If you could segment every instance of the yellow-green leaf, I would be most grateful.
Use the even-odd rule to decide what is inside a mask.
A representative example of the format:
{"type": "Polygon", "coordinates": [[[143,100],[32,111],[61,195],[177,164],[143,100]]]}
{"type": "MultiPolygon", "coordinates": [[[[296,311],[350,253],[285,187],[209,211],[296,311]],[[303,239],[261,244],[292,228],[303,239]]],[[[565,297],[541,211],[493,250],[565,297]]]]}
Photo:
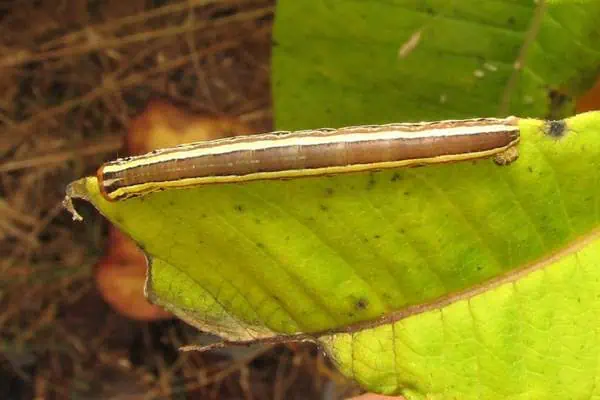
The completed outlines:
{"type": "Polygon", "coordinates": [[[462,290],[533,261],[590,232],[596,225],[600,141],[594,140],[600,133],[599,114],[588,112],[568,121],[567,135],[559,140],[546,134],[542,120],[521,120],[520,158],[510,166],[497,166],[492,160],[324,177],[197,186],[189,189],[170,190],[112,203],[100,196],[96,177],[85,178],[71,185],[70,196],[87,198],[111,221],[137,241],[153,263],[147,289],[151,298],[200,328],[220,334],[231,340],[247,340],[281,334],[309,333],[341,328],[353,323],[376,319],[390,312],[462,290]]]}

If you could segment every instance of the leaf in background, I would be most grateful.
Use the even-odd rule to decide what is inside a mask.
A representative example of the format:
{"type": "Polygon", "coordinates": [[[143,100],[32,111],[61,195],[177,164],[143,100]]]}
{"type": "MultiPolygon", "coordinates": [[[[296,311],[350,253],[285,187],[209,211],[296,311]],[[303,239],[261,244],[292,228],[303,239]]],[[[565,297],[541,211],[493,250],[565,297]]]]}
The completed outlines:
{"type": "Polygon", "coordinates": [[[515,114],[536,117],[553,117],[572,114],[573,104],[557,94],[577,95],[590,86],[597,75],[600,62],[600,1],[567,0],[547,2],[545,14],[541,1],[415,0],[367,1],[345,0],[279,0],[274,31],[273,70],[273,90],[276,125],[278,129],[304,129],[308,127],[338,126],[399,121],[432,120],[515,114]],[[555,98],[557,109],[550,109],[550,97],[555,98]],[[516,62],[523,67],[519,70],[513,69],[516,62]]]}

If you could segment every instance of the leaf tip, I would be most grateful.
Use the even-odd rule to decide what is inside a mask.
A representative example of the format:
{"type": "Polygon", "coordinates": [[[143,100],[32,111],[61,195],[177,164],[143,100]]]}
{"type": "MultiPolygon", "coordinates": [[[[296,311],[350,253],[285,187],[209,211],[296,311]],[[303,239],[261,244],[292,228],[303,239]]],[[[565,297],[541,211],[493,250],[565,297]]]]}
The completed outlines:
{"type": "Polygon", "coordinates": [[[70,212],[74,221],[83,221],[83,217],[78,213],[74,206],[72,199],[79,198],[90,201],[86,187],[86,178],[82,178],[72,182],[67,186],[65,198],[64,198],[62,203],[64,208],[69,212],[70,212]]]}

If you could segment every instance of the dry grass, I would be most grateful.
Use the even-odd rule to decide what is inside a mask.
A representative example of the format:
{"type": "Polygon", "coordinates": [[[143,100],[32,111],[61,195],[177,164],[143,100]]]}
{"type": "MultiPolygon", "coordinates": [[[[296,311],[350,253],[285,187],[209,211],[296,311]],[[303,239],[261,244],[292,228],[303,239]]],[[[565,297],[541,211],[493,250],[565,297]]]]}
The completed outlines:
{"type": "Polygon", "coordinates": [[[2,256],[0,267],[0,398],[64,398],[78,395],[88,398],[138,398],[175,397],[184,392],[196,395],[191,398],[334,398],[351,389],[312,346],[292,346],[272,348],[230,349],[206,354],[178,353],[177,347],[197,339],[197,332],[178,321],[149,324],[129,321],[110,310],[97,295],[91,272],[103,248],[107,225],[93,210],[84,210],[87,224],[73,224],[60,206],[66,183],[91,172],[103,161],[119,153],[130,118],[140,112],[150,98],[165,97],[197,112],[238,117],[260,131],[270,128],[269,63],[270,35],[274,5],[272,0],[203,0],[172,2],[153,0],[63,0],[49,1],[17,0],[0,2],[0,249],[2,256]]]}

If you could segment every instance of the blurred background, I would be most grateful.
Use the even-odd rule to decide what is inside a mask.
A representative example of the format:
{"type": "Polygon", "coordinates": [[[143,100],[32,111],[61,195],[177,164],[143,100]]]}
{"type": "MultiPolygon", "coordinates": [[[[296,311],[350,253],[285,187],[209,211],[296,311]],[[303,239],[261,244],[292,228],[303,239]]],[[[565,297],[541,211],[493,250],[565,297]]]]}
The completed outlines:
{"type": "Polygon", "coordinates": [[[178,352],[179,346],[191,343],[210,343],[217,339],[205,336],[145,301],[142,291],[145,271],[145,257],[97,213],[84,204],[77,205],[86,223],[74,223],[61,205],[67,183],[91,173],[105,160],[184,142],[271,130],[269,66],[274,0],[200,0],[178,1],[152,0],[0,0],[0,236],[0,399],[136,399],[140,398],[207,399],[336,399],[359,393],[358,389],[336,372],[317,347],[297,344],[221,349],[204,353],[178,352]]]}

